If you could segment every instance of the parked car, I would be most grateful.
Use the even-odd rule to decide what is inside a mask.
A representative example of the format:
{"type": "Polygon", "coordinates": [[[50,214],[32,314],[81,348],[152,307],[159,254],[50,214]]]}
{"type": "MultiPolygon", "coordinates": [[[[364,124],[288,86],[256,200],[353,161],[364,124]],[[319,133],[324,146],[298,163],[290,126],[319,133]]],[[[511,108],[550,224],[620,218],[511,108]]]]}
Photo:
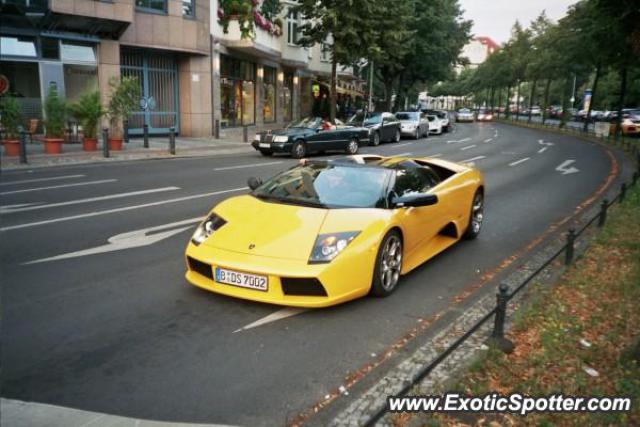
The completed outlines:
{"type": "Polygon", "coordinates": [[[398,112],[395,116],[400,121],[401,129],[401,134],[404,136],[409,136],[417,140],[418,139],[429,134],[429,123],[425,115],[420,112],[398,112]]]}
{"type": "Polygon", "coordinates": [[[426,116],[429,122],[429,133],[432,134],[438,134],[438,135],[443,133],[443,129],[442,122],[438,116],[436,115],[427,114],[426,116]]]}
{"type": "Polygon", "coordinates": [[[445,110],[423,109],[422,112],[427,115],[433,115],[437,116],[440,120],[442,124],[442,128],[443,132],[447,132],[451,130],[451,117],[449,112],[445,110]]]}
{"type": "Polygon", "coordinates": [[[475,120],[475,115],[473,111],[469,109],[465,108],[463,108],[458,110],[456,117],[456,121],[459,122],[474,122],[475,120]]]}
{"type": "Polygon", "coordinates": [[[346,125],[338,120],[331,124],[326,123],[319,117],[308,117],[289,125],[286,129],[256,133],[251,145],[264,156],[269,156],[275,153],[285,153],[290,154],[295,158],[302,158],[308,154],[326,151],[344,151],[349,154],[357,154],[360,145],[369,143],[369,130],[359,126],[346,125]]]}
{"type": "Polygon", "coordinates": [[[532,106],[531,109],[531,115],[534,116],[540,116],[542,113],[542,109],[538,106],[532,106]]]}
{"type": "Polygon", "coordinates": [[[482,109],[478,111],[477,118],[478,121],[492,121],[493,119],[493,114],[490,110],[486,110],[482,109]]]}
{"type": "MultiPolygon", "coordinates": [[[[621,122],[622,134],[626,136],[629,135],[640,136],[640,109],[624,109],[622,112],[622,118],[621,122]]],[[[610,122],[610,134],[615,133],[617,126],[617,113],[614,114],[610,122]]]]}
{"type": "Polygon", "coordinates": [[[347,123],[354,126],[361,126],[368,129],[369,133],[369,141],[370,145],[376,146],[385,141],[396,142],[400,141],[401,135],[401,129],[400,122],[393,113],[387,112],[375,112],[365,116],[361,113],[353,116],[347,123]]]}

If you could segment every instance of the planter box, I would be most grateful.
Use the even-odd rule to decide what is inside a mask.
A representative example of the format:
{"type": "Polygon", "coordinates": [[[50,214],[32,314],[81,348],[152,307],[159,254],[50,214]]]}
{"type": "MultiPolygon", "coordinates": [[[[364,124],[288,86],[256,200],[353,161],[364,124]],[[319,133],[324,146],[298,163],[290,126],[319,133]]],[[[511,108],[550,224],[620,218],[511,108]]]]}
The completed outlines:
{"type": "Polygon", "coordinates": [[[98,143],[96,138],[84,138],[83,141],[83,151],[91,152],[92,151],[96,151],[97,149],[97,145],[98,143]]]}
{"type": "Polygon", "coordinates": [[[61,138],[44,138],[44,146],[46,154],[61,154],[63,150],[62,151],[62,146],[65,140],[61,138]]]}
{"type": "Polygon", "coordinates": [[[15,140],[11,139],[12,140],[6,140],[2,141],[2,144],[4,148],[4,155],[8,157],[15,157],[19,156],[20,152],[20,144],[19,140],[15,140]]]}

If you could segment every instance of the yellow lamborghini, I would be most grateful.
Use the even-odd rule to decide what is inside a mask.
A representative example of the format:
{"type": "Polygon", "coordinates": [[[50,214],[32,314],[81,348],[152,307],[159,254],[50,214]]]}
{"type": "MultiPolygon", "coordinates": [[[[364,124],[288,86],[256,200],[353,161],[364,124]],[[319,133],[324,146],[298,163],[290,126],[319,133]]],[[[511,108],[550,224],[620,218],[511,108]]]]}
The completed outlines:
{"type": "Polygon", "coordinates": [[[187,280],[194,285],[220,294],[261,302],[302,307],[323,307],[337,304],[370,294],[383,297],[393,292],[399,282],[399,278],[461,239],[478,237],[483,223],[484,187],[482,174],[471,166],[430,158],[352,156],[344,159],[329,161],[304,161],[264,182],[254,178],[249,179],[250,193],[225,200],[214,207],[194,233],[186,249],[187,280]]]}

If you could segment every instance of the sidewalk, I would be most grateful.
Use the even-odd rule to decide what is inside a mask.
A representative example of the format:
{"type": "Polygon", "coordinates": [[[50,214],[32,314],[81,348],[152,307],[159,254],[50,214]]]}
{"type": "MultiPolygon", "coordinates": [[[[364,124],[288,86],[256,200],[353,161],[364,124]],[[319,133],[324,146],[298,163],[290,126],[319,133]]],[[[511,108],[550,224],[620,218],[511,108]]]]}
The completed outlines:
{"type": "Polygon", "coordinates": [[[6,399],[2,398],[0,402],[0,424],[5,427],[83,427],[87,426],[96,427],[182,427],[226,427],[219,424],[206,424],[176,423],[136,419],[93,412],[46,404],[6,399]]]}
{"type": "Polygon", "coordinates": [[[104,158],[102,150],[102,143],[99,142],[97,151],[91,152],[83,152],[81,143],[68,143],[63,145],[63,153],[55,155],[45,154],[43,144],[36,142],[27,144],[27,164],[20,164],[20,157],[6,157],[3,152],[0,164],[1,170],[8,170],[45,167],[61,165],[71,165],[104,162],[185,157],[193,157],[230,154],[248,153],[254,151],[250,144],[231,140],[221,140],[210,138],[176,138],[176,155],[169,154],[169,137],[154,137],[149,139],[149,148],[144,148],[142,138],[131,139],[129,143],[125,143],[122,151],[110,151],[110,158],[104,158]]]}

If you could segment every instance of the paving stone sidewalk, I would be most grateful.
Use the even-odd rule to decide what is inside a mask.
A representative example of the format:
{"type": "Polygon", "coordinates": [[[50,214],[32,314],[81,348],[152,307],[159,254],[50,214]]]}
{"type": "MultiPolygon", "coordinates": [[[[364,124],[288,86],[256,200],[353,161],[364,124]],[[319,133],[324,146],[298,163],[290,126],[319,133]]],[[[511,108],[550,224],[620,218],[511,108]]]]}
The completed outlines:
{"type": "Polygon", "coordinates": [[[8,157],[3,154],[0,160],[0,169],[6,170],[47,167],[61,165],[69,165],[108,162],[116,162],[136,160],[190,157],[248,153],[254,151],[249,143],[229,140],[219,140],[211,138],[176,138],[176,155],[169,154],[169,137],[155,137],[149,139],[149,148],[144,148],[142,138],[131,139],[129,143],[123,144],[123,151],[110,151],[110,157],[104,158],[102,150],[102,143],[98,143],[98,151],[86,152],[82,150],[82,143],[68,143],[63,145],[63,153],[55,155],[45,154],[43,146],[40,142],[27,143],[27,164],[21,164],[19,157],[8,157]]]}

